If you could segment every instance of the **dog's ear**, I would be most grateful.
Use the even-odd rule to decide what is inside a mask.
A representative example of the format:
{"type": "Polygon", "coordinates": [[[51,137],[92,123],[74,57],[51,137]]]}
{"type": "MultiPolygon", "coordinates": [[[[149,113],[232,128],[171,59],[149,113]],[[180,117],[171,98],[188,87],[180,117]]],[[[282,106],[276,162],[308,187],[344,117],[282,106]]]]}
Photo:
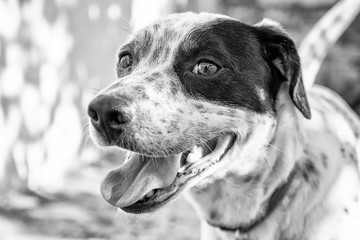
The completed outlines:
{"type": "Polygon", "coordinates": [[[293,41],[285,32],[278,23],[268,19],[264,19],[263,21],[255,25],[256,30],[256,34],[261,44],[262,44],[265,57],[272,65],[276,67],[290,84],[290,88],[289,90],[291,98],[294,104],[306,118],[311,119],[311,114],[310,109],[306,95],[302,79],[300,59],[296,49],[295,43],[293,41]]]}

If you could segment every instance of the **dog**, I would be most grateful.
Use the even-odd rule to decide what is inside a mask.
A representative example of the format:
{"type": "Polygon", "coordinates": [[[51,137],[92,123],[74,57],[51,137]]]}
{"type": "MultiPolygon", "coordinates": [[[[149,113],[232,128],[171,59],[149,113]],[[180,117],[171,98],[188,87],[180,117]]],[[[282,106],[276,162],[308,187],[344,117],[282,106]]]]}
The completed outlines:
{"type": "Polygon", "coordinates": [[[133,214],[144,214],[158,210],[183,193],[195,209],[201,220],[201,235],[204,240],[234,239],[257,240],[360,240],[360,205],[359,200],[360,180],[359,176],[360,124],[359,118],[338,95],[323,87],[315,86],[305,92],[302,79],[300,61],[295,44],[278,23],[267,19],[252,26],[223,15],[204,13],[183,13],[166,16],[135,33],[128,42],[119,49],[116,68],[117,80],[94,97],[88,107],[91,139],[101,147],[115,146],[127,150],[128,155],[123,165],[109,172],[101,184],[101,193],[106,201],[125,212],[133,214]]]}

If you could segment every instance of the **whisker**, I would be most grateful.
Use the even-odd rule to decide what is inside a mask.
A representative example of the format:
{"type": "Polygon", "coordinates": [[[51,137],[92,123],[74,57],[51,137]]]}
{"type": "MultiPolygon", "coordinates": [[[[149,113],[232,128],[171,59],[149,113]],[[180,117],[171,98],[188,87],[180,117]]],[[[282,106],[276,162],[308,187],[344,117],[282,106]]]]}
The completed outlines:
{"type": "Polygon", "coordinates": [[[212,148],[207,144],[207,140],[198,139],[197,138],[196,136],[190,133],[187,133],[189,136],[195,139],[196,139],[198,140],[196,141],[203,145],[210,150],[211,153],[213,150],[214,149],[210,149],[212,148]]]}
{"type": "Polygon", "coordinates": [[[94,88],[85,88],[84,90],[87,92],[95,94],[99,93],[101,90],[94,88]]]}
{"type": "Polygon", "coordinates": [[[204,193],[206,192],[202,190],[195,187],[192,187],[192,191],[193,190],[197,192],[204,193]]]}
{"type": "Polygon", "coordinates": [[[269,143],[268,146],[269,146],[282,153],[284,153],[284,151],[269,143]]]}
{"type": "Polygon", "coordinates": [[[85,127],[81,137],[81,142],[84,144],[82,145],[86,145],[88,142],[90,138],[89,129],[89,125],[85,126],[85,127]]]}
{"type": "Polygon", "coordinates": [[[117,29],[122,30],[132,35],[135,33],[129,29],[119,27],[119,28],[117,29]]]}
{"type": "MultiPolygon", "coordinates": [[[[120,17],[128,24],[128,25],[131,29],[135,28],[134,27],[133,23],[123,16],[120,17]]],[[[120,28],[122,30],[126,31],[131,34],[133,34],[135,33],[131,30],[130,29],[120,28]]]]}
{"type": "Polygon", "coordinates": [[[271,173],[273,172],[273,169],[267,156],[264,156],[264,158],[269,168],[271,173]]]}

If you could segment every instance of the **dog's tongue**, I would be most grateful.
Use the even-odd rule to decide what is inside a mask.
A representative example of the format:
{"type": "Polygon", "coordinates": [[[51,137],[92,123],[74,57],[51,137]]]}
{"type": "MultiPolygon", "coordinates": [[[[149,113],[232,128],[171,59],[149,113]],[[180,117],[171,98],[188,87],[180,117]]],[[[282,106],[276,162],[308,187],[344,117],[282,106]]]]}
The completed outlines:
{"type": "Polygon", "coordinates": [[[106,201],[115,206],[120,208],[132,205],[133,204],[141,199],[150,191],[154,189],[164,188],[168,186],[173,182],[180,167],[181,154],[173,156],[157,158],[142,156],[135,156],[128,160],[121,166],[113,170],[106,176],[101,185],[101,192],[106,201]]]}

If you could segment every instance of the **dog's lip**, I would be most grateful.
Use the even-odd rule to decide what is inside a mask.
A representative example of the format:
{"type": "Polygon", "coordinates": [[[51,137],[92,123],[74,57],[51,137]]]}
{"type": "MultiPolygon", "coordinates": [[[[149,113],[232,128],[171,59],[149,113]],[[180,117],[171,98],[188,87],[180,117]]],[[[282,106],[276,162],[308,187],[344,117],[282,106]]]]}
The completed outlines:
{"type": "Polygon", "coordinates": [[[154,189],[155,192],[153,196],[149,198],[144,200],[145,197],[134,203],[130,205],[125,207],[121,207],[122,210],[126,212],[135,214],[151,212],[161,207],[173,199],[183,191],[187,186],[189,182],[193,179],[202,175],[206,174],[207,170],[222,160],[227,153],[232,147],[236,141],[236,136],[232,134],[229,134],[222,136],[225,139],[220,146],[217,145],[213,151],[208,154],[204,156],[199,160],[189,165],[182,166],[176,176],[173,182],[168,186],[164,188],[160,189],[154,189]]]}

